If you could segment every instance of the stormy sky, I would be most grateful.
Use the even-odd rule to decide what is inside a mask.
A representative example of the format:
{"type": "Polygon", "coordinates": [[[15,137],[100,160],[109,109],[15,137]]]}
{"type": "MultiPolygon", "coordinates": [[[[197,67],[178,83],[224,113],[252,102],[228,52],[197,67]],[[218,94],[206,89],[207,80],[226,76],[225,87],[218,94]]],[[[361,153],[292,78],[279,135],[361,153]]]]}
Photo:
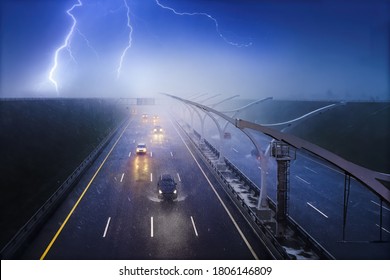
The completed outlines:
{"type": "Polygon", "coordinates": [[[277,0],[40,0],[1,0],[1,39],[0,43],[1,97],[150,97],[161,91],[182,96],[200,93],[231,95],[239,94],[243,97],[266,97],[297,99],[389,99],[389,46],[390,2],[386,0],[277,0]]]}

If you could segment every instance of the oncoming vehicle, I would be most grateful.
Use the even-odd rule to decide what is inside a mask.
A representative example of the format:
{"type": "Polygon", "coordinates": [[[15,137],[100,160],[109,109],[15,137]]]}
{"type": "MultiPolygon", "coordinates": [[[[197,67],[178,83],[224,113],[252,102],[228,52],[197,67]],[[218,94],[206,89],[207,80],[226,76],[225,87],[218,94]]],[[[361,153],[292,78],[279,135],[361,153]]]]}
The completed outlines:
{"type": "Polygon", "coordinates": [[[174,180],[172,176],[169,174],[162,174],[159,178],[157,185],[158,195],[159,199],[165,199],[172,200],[177,198],[178,194],[177,187],[176,189],[177,184],[174,180]]]}
{"type": "Polygon", "coordinates": [[[136,148],[136,153],[139,154],[145,154],[147,152],[147,148],[145,143],[139,143],[136,148]]]}
{"type": "Polygon", "coordinates": [[[163,128],[162,130],[161,126],[155,126],[153,130],[153,133],[156,134],[161,134],[163,132],[163,128]]]}
{"type": "Polygon", "coordinates": [[[147,120],[148,119],[148,115],[147,114],[143,114],[142,117],[143,120],[147,120]]]}

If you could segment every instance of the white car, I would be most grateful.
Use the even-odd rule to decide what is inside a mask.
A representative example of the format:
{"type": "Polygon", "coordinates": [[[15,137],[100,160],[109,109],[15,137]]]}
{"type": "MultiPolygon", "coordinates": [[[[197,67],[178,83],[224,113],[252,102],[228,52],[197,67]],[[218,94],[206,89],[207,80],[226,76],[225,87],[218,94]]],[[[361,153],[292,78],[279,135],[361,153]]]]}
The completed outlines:
{"type": "Polygon", "coordinates": [[[136,148],[136,153],[139,154],[145,154],[147,152],[147,148],[145,143],[139,143],[136,148]]]}

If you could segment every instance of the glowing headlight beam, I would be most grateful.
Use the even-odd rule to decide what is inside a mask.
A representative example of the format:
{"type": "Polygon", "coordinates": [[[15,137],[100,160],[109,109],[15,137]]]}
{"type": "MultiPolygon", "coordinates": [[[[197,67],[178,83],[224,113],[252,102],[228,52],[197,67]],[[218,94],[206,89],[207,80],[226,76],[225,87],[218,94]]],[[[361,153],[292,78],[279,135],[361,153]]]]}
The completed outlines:
{"type": "Polygon", "coordinates": [[[58,66],[58,56],[61,51],[65,48],[69,51],[72,58],[73,60],[74,58],[70,50],[70,39],[73,34],[77,21],[72,12],[76,7],[80,7],[83,5],[81,1],[82,0],[78,0],[76,4],[75,4],[69,9],[66,12],[72,19],[73,22],[71,28],[66,36],[63,44],[55,51],[54,60],[54,64],[49,73],[49,79],[53,84],[56,90],[57,94],[59,94],[58,85],[58,84],[54,77],[54,74],[58,66]]]}
{"type": "Polygon", "coordinates": [[[219,27],[218,21],[212,16],[206,13],[202,12],[191,12],[193,13],[185,12],[178,12],[174,9],[170,7],[162,5],[159,0],[155,0],[157,5],[164,9],[168,10],[172,12],[177,15],[184,16],[203,16],[208,18],[214,22],[216,30],[220,38],[221,38],[227,43],[234,46],[239,47],[248,47],[252,45],[252,43],[250,42],[246,44],[240,44],[229,40],[220,32],[219,27]]]}
{"type": "Polygon", "coordinates": [[[132,44],[132,38],[133,28],[131,24],[130,17],[130,9],[126,0],[123,0],[127,10],[126,16],[127,14],[127,26],[129,29],[128,44],[125,49],[124,49],[120,58],[119,66],[117,70],[117,80],[118,80],[121,74],[121,71],[124,58],[129,48],[131,48],[132,44]]]}

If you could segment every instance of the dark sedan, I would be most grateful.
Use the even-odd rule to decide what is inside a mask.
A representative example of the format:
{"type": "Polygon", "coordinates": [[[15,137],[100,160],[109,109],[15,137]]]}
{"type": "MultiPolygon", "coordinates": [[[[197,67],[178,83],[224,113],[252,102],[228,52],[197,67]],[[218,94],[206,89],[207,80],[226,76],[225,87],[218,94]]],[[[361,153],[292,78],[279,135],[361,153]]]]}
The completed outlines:
{"type": "Polygon", "coordinates": [[[157,185],[158,193],[158,197],[161,199],[172,199],[170,200],[176,199],[178,195],[177,188],[177,184],[174,180],[172,176],[169,174],[164,174],[159,177],[159,179],[157,185]]]}

